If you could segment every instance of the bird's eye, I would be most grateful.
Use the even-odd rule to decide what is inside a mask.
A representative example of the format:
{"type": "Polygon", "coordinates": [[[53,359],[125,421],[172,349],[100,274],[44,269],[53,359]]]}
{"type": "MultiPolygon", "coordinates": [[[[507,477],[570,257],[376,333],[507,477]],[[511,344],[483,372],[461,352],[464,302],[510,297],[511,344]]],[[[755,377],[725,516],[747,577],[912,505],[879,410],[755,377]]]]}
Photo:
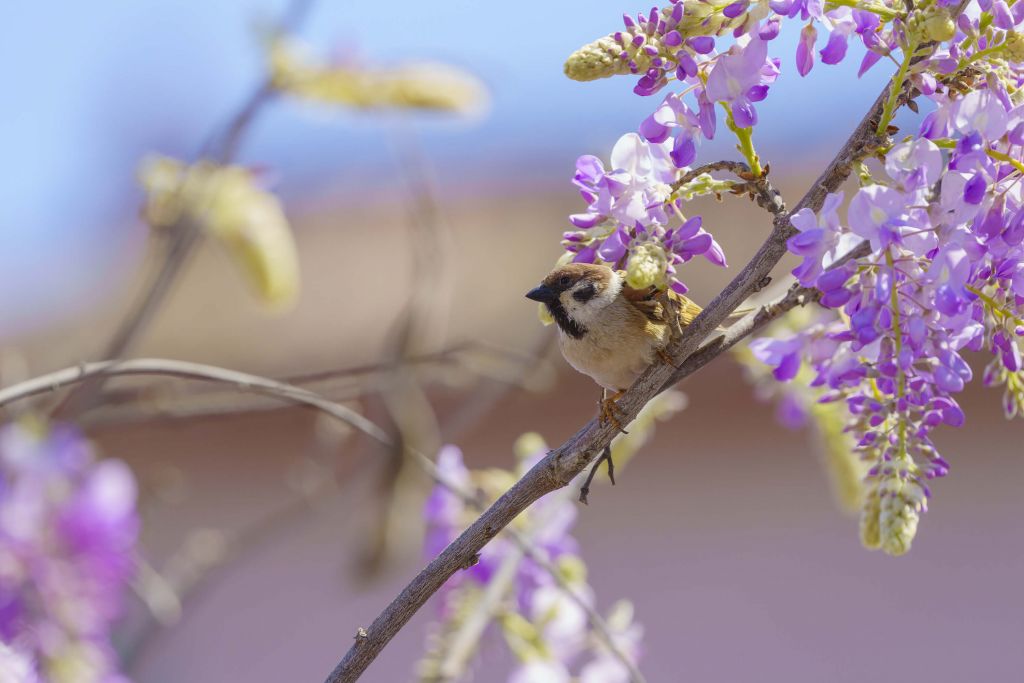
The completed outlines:
{"type": "Polygon", "coordinates": [[[559,279],[559,283],[562,287],[567,286],[572,283],[571,282],[571,278],[568,276],[563,276],[559,279]]]}
{"type": "Polygon", "coordinates": [[[573,293],[573,296],[578,302],[585,303],[595,296],[596,290],[593,283],[588,283],[583,286],[573,293]]]}

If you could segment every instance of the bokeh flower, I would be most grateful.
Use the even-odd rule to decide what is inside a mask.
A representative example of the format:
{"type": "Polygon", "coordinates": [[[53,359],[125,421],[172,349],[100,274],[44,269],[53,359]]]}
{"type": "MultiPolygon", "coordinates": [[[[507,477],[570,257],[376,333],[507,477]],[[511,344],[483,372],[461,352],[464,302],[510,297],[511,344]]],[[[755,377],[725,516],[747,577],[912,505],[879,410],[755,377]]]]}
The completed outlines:
{"type": "MultiPolygon", "coordinates": [[[[41,679],[57,683],[110,683],[117,679],[117,659],[110,642],[110,629],[121,611],[122,597],[134,568],[133,554],[140,522],[135,511],[136,489],[133,475],[122,462],[110,459],[96,460],[88,444],[74,428],[62,425],[49,428],[36,424],[6,424],[0,431],[0,638],[23,657],[33,659],[41,679]]],[[[9,657],[4,666],[16,666],[9,657]]]]}

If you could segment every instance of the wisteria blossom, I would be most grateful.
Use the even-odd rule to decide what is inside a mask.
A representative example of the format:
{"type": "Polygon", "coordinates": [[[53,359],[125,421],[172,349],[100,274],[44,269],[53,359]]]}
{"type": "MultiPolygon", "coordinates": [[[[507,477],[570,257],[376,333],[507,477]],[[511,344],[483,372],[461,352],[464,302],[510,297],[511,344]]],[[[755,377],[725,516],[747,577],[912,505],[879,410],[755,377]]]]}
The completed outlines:
{"type": "Polygon", "coordinates": [[[122,597],[134,566],[133,554],[139,523],[135,510],[136,483],[127,467],[118,460],[96,460],[86,440],[73,428],[60,425],[48,428],[37,424],[9,424],[0,429],[0,635],[7,648],[0,659],[0,669],[31,665],[35,676],[54,683],[113,683],[124,680],[117,672],[117,660],[110,642],[110,628],[120,613],[122,597]]]}
{"type": "MultiPolygon", "coordinates": [[[[451,679],[453,667],[465,665],[451,660],[450,644],[457,638],[464,643],[481,610],[491,614],[486,621],[498,628],[519,663],[509,677],[509,682],[573,680],[582,683],[626,683],[633,679],[630,669],[641,657],[642,627],[634,621],[632,604],[623,600],[614,603],[603,619],[603,630],[596,629],[591,615],[598,613],[598,600],[587,580],[587,569],[572,531],[578,517],[578,485],[541,499],[512,525],[529,546],[529,553],[503,533],[485,547],[476,566],[451,578],[438,598],[438,620],[431,627],[426,656],[419,662],[420,680],[436,680],[443,671],[451,679]]],[[[428,526],[426,553],[432,557],[437,543],[450,543],[475,517],[477,510],[468,500],[493,500],[522,474],[545,456],[548,450],[541,436],[527,432],[515,442],[519,471],[467,469],[461,450],[451,445],[443,447],[438,457],[438,480],[424,508],[428,526]]],[[[656,422],[673,415],[685,406],[685,399],[678,392],[668,391],[646,405],[629,430],[612,442],[613,457],[618,467],[625,466],[652,434],[656,422]]]]}
{"type": "Polygon", "coordinates": [[[626,30],[589,44],[569,57],[565,73],[579,81],[626,73],[639,76],[635,92],[642,96],[669,89],[626,146],[647,164],[614,163],[608,175],[624,173],[630,180],[611,181],[593,157],[581,157],[576,176],[589,210],[570,219],[579,230],[565,234],[565,245],[575,260],[600,260],[632,271],[633,281],[686,291],[675,269],[697,253],[723,265],[726,257],[698,217],[688,215],[688,201],[699,195],[729,191],[729,182],[688,175],[689,184],[673,180],[700,163],[701,142],[716,134],[716,108],[721,110],[753,177],[764,172],[752,140],[759,119],[755,107],[789,65],[806,76],[817,61],[832,66],[859,52],[859,75],[883,61],[894,64],[893,87],[884,101],[877,127],[883,170],[856,162],[859,189],[827,195],[820,210],[801,209],[790,217],[794,233],[786,245],[802,261],[793,273],[800,285],[817,290],[821,307],[837,312],[834,317],[786,335],[754,341],[750,348],[780,382],[808,382],[820,400],[845,406],[847,426],[868,471],[862,514],[863,543],[896,555],[907,551],[931,494],[928,482],[951,469],[930,438],[938,426],[961,426],[967,419],[954,397],[975,376],[963,352],[987,349],[994,358],[981,376],[985,384],[1003,386],[1006,415],[1024,414],[1024,379],[1019,341],[1024,334],[1024,160],[1024,37],[1019,32],[1024,5],[1004,2],[836,3],[817,0],[782,0],[724,3],[684,0],[625,21],[626,30]],[[916,136],[887,141],[903,88],[923,115],[916,136]],[[800,33],[793,62],[770,56],[772,42],[787,21],[800,33]]]}
{"type": "MultiPolygon", "coordinates": [[[[478,564],[448,583],[440,601],[440,619],[431,638],[435,643],[419,666],[422,679],[430,681],[435,672],[448,670],[446,643],[468,622],[474,610],[492,609],[509,646],[521,662],[508,678],[509,682],[571,680],[570,671],[582,667],[582,680],[626,683],[630,673],[616,656],[610,664],[607,646],[592,633],[587,610],[595,607],[595,595],[586,581],[586,568],[579,556],[579,545],[570,533],[577,517],[577,506],[568,494],[541,498],[516,525],[528,539],[534,555],[528,556],[508,538],[500,537],[486,546],[478,564]],[[500,605],[479,605],[492,590],[501,597],[500,605]],[[553,576],[549,567],[554,567],[559,577],[553,576]],[[547,566],[537,565],[539,556],[547,566]]],[[[439,453],[439,477],[443,483],[436,485],[425,508],[428,525],[427,553],[433,556],[437,539],[449,543],[474,516],[475,509],[466,502],[465,495],[473,495],[478,490],[495,497],[516,475],[499,471],[472,472],[464,466],[460,450],[448,445],[439,453]]],[[[632,622],[632,609],[624,602],[618,609],[616,643],[635,660],[638,656],[639,627],[632,622]]],[[[516,442],[520,473],[533,466],[548,452],[543,440],[536,434],[525,434],[516,442]]]]}
{"type": "Polygon", "coordinates": [[[908,549],[931,493],[927,480],[946,475],[951,467],[930,438],[939,425],[962,426],[966,418],[955,397],[975,375],[961,353],[986,348],[995,356],[985,375],[986,383],[1007,385],[1007,414],[1019,412],[1020,322],[1024,291],[1013,279],[1024,267],[1024,251],[1019,226],[1022,207],[1020,147],[1007,133],[1010,123],[1021,119],[1021,109],[984,87],[960,98],[951,92],[935,96],[939,108],[922,130],[928,136],[895,145],[885,157],[886,177],[864,184],[851,199],[844,222],[838,216],[842,196],[831,196],[817,216],[803,212],[792,219],[801,233],[788,242],[791,250],[805,259],[794,272],[804,284],[813,284],[826,292],[821,302],[843,312],[831,325],[807,330],[787,339],[757,341],[751,348],[783,381],[794,377],[801,361],[809,362],[815,376],[811,384],[826,389],[822,401],[844,401],[850,414],[848,428],[858,439],[857,449],[869,465],[870,492],[861,518],[864,544],[899,555],[908,549]],[[871,254],[846,267],[826,271],[839,243],[852,238],[869,243],[871,254]],[[827,354],[814,350],[827,343],[827,354]]]}

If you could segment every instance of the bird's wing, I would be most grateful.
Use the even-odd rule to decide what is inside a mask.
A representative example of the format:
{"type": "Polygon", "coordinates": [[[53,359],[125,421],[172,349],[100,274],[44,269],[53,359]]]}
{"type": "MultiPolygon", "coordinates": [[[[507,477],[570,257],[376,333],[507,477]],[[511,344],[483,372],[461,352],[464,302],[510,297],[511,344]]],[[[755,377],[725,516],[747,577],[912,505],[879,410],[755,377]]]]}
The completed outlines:
{"type": "MultiPolygon", "coordinates": [[[[671,313],[666,309],[664,296],[654,286],[639,290],[624,286],[622,290],[623,296],[652,322],[663,324],[669,323],[671,313]]],[[[688,298],[669,289],[666,294],[678,310],[679,314],[679,323],[683,326],[690,324],[702,310],[700,306],[688,298]]]]}

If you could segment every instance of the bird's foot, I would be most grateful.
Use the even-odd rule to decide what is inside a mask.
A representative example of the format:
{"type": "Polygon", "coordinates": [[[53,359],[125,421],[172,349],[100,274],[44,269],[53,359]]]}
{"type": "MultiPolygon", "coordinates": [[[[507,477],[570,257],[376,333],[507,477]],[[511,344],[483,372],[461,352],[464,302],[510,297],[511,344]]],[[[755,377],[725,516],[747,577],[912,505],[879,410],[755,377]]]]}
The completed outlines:
{"type": "Polygon", "coordinates": [[[680,366],[675,363],[670,355],[663,349],[658,349],[657,354],[662,361],[667,364],[678,370],[680,369],[680,366]]]}
{"type": "Polygon", "coordinates": [[[619,410],[616,401],[622,396],[624,392],[618,392],[612,396],[605,398],[599,401],[599,424],[603,426],[609,424],[615,427],[617,431],[627,434],[618,418],[617,414],[619,410]]]}
{"type": "Polygon", "coordinates": [[[607,467],[608,475],[612,485],[615,485],[614,470],[614,465],[610,445],[605,447],[602,453],[594,463],[583,485],[580,490],[579,497],[580,502],[584,504],[588,504],[588,497],[591,483],[603,461],[607,461],[607,467]]]}

